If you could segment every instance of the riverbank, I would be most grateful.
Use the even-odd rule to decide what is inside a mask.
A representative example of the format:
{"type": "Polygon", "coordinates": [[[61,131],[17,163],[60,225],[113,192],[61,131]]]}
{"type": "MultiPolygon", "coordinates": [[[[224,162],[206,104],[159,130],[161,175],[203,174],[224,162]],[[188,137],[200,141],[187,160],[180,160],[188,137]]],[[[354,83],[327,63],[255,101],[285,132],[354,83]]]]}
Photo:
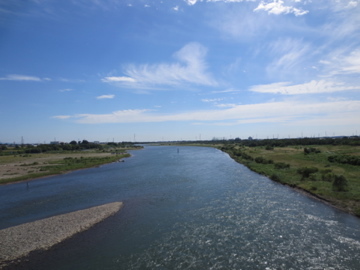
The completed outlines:
{"type": "Polygon", "coordinates": [[[360,153],[358,147],[325,145],[308,148],[299,146],[293,147],[242,147],[234,144],[220,147],[217,147],[231,156],[236,161],[246,166],[253,171],[268,177],[272,180],[295,189],[353,215],[360,217],[360,166],[330,162],[328,158],[335,155],[348,155],[357,157],[360,153]],[[344,185],[339,191],[334,184],[334,179],[341,177],[346,180],[344,185]],[[307,153],[311,148],[313,152],[307,153]]]}
{"type": "Polygon", "coordinates": [[[115,202],[98,206],[65,214],[59,215],[44,219],[0,230],[0,270],[10,264],[14,263],[31,252],[40,249],[48,249],[80,232],[84,231],[118,212],[123,206],[123,202],[115,202]]]}
{"type": "Polygon", "coordinates": [[[39,154],[30,154],[6,156],[0,156],[0,184],[6,184],[41,178],[43,177],[65,173],[72,171],[94,167],[122,160],[130,156],[131,155],[123,151],[121,152],[108,152],[86,151],[79,151],[77,152],[49,153],[39,154]]]}

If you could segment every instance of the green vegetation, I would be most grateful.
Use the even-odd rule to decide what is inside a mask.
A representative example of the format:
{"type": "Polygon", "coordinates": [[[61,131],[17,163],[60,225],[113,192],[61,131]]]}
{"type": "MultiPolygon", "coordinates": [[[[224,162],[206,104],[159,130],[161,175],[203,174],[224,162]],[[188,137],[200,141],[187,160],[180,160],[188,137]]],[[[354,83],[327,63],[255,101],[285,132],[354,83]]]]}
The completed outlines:
{"type": "Polygon", "coordinates": [[[120,154],[103,157],[82,157],[78,158],[68,157],[64,158],[61,160],[50,161],[45,164],[40,165],[37,161],[29,164],[24,163],[18,166],[35,166],[36,170],[28,171],[27,174],[16,177],[1,179],[0,184],[4,184],[9,183],[38,178],[47,176],[60,174],[71,171],[81,169],[89,168],[98,166],[109,163],[118,161],[123,158],[129,157],[131,155],[127,153],[122,153],[124,154],[120,154]]]}
{"type": "Polygon", "coordinates": [[[119,148],[124,149],[130,149],[141,148],[140,146],[136,146],[130,142],[123,142],[119,143],[111,142],[105,144],[95,143],[91,143],[86,140],[77,142],[73,140],[69,143],[47,144],[31,145],[33,144],[18,145],[12,146],[0,145],[0,156],[9,155],[24,155],[28,154],[51,153],[61,153],[65,151],[79,151],[90,150],[99,151],[105,152],[110,150],[119,148]]]}
{"type": "Polygon", "coordinates": [[[277,182],[304,190],[341,208],[360,217],[360,167],[352,162],[344,162],[344,160],[358,160],[360,153],[360,146],[336,145],[320,145],[315,148],[302,147],[298,146],[286,147],[274,147],[271,151],[265,146],[255,146],[251,147],[238,144],[226,144],[219,148],[228,153],[232,158],[248,167],[255,172],[265,175],[277,182]],[[346,159],[333,159],[334,156],[344,157],[344,153],[346,153],[346,159]]]}
{"type": "Polygon", "coordinates": [[[122,158],[129,157],[131,154],[123,154],[121,155],[116,155],[104,157],[81,157],[79,158],[67,157],[62,160],[57,161],[49,162],[49,165],[43,166],[39,169],[42,171],[52,174],[58,174],[69,171],[85,168],[93,167],[108,163],[117,161],[122,158]]]}
{"type": "Polygon", "coordinates": [[[137,146],[132,143],[117,143],[113,142],[105,144],[97,144],[88,142],[84,140],[80,142],[73,141],[69,143],[34,145],[20,145],[12,146],[6,145],[1,145],[0,150],[0,184],[10,183],[25,180],[64,173],[69,171],[93,167],[108,163],[114,162],[126,157],[130,157],[126,150],[143,148],[141,146],[137,146]]]}

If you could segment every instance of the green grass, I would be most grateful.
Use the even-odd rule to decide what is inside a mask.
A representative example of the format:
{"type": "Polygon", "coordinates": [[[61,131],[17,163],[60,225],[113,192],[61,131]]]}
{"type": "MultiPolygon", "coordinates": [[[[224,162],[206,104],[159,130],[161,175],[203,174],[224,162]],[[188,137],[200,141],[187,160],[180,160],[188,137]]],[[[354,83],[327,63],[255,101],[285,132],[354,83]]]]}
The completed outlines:
{"type": "Polygon", "coordinates": [[[260,174],[267,176],[275,181],[294,187],[300,188],[329,202],[353,214],[360,216],[360,166],[346,164],[334,163],[328,161],[328,157],[332,155],[349,155],[360,156],[360,147],[356,146],[337,146],[327,145],[325,146],[310,146],[320,150],[320,153],[313,153],[305,155],[302,147],[291,147],[275,148],[272,150],[266,150],[265,147],[251,147],[229,146],[220,149],[230,154],[230,156],[240,163],[244,164],[252,170],[260,174]],[[322,175],[327,173],[331,173],[337,175],[342,175],[348,180],[348,187],[346,192],[333,191],[333,182],[324,181],[322,175]],[[304,178],[297,170],[305,167],[316,167],[318,171],[304,178]],[[270,160],[274,163],[268,164],[258,163],[248,157],[254,158],[261,157],[258,161],[265,160],[270,160]],[[289,168],[280,169],[275,167],[277,163],[282,163],[289,164],[289,168]],[[236,155],[239,151],[246,154],[245,157],[236,155]]]}
{"type": "MultiPolygon", "coordinates": [[[[0,180],[0,184],[4,184],[26,180],[38,178],[46,176],[61,174],[67,172],[75,170],[88,168],[97,166],[117,161],[122,158],[128,157],[131,155],[127,153],[123,154],[115,155],[103,157],[82,157],[78,158],[68,157],[61,159],[63,160],[52,161],[45,165],[40,166],[40,171],[35,173],[31,173],[31,171],[27,174],[22,176],[4,179],[0,180]]],[[[35,162],[29,165],[39,165],[35,162]]],[[[19,161],[15,157],[14,160],[19,161]]],[[[30,166],[25,164],[24,166],[30,166]]]]}
{"type": "Polygon", "coordinates": [[[53,174],[57,174],[69,171],[85,168],[93,167],[108,163],[114,162],[120,159],[121,158],[130,156],[128,155],[130,154],[126,154],[122,155],[117,155],[105,157],[79,157],[81,158],[74,157],[76,158],[68,157],[63,159],[63,160],[51,162],[50,163],[49,165],[43,166],[39,170],[50,172],[49,173],[53,174]]]}

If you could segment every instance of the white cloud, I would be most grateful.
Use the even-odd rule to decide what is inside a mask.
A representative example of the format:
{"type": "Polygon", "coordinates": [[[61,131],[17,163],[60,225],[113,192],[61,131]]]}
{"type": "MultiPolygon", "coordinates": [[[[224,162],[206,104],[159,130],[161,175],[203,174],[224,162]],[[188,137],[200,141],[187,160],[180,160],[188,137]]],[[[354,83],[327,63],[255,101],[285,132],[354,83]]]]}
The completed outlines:
{"type": "Polygon", "coordinates": [[[73,91],[73,89],[68,88],[59,90],[61,92],[68,92],[73,91]]]}
{"type": "Polygon", "coordinates": [[[116,96],[114,95],[102,95],[95,98],[99,99],[112,99],[116,96]]]}
{"type": "Polygon", "coordinates": [[[347,6],[347,8],[353,8],[357,7],[358,3],[357,1],[350,1],[347,6]]]}
{"type": "Polygon", "coordinates": [[[347,55],[345,56],[340,57],[339,59],[335,59],[335,68],[337,65],[338,69],[337,71],[338,73],[347,74],[360,74],[360,48],[358,49],[353,51],[347,55]]]}
{"type": "Polygon", "coordinates": [[[198,2],[218,2],[231,3],[248,2],[252,2],[256,0],[183,0],[189,5],[194,5],[198,2]]]}
{"type": "Polygon", "coordinates": [[[223,100],[223,98],[216,98],[214,99],[203,99],[200,101],[205,102],[217,102],[223,100]]]}
{"type": "Polygon", "coordinates": [[[60,119],[62,120],[72,118],[72,116],[68,115],[57,115],[59,116],[54,116],[51,118],[60,119]]]}
{"type": "Polygon", "coordinates": [[[314,80],[310,81],[310,82],[302,84],[292,85],[288,82],[283,82],[275,83],[264,85],[256,85],[250,88],[250,91],[262,93],[267,93],[289,95],[310,94],[329,93],[343,91],[353,90],[360,89],[360,87],[348,86],[343,83],[330,81],[320,80],[318,81],[314,80]]]}
{"type": "Polygon", "coordinates": [[[241,90],[231,89],[230,87],[230,89],[215,91],[210,92],[214,94],[229,93],[236,93],[241,92],[241,90]]]}
{"type": "Polygon", "coordinates": [[[10,74],[12,75],[8,75],[5,77],[1,77],[0,80],[18,81],[47,81],[51,79],[47,78],[41,78],[33,76],[24,75],[10,74]]]}
{"type": "MultiPolygon", "coordinates": [[[[194,111],[172,114],[168,114],[154,113],[154,111],[144,109],[116,111],[109,114],[83,114],[70,116],[77,122],[87,124],[112,123],[144,123],[188,121],[193,122],[203,122],[234,121],[238,123],[257,123],[261,122],[266,123],[280,122],[289,124],[295,121],[315,121],[320,118],[319,124],[324,120],[331,122],[332,119],[342,119],[340,117],[352,115],[352,124],[360,125],[360,118],[354,116],[360,115],[360,101],[355,100],[351,101],[312,102],[292,101],[274,102],[254,104],[240,105],[225,109],[194,111]]],[[[68,117],[58,116],[57,118],[68,117]]]]}
{"type": "Polygon", "coordinates": [[[110,83],[113,82],[119,82],[132,83],[136,82],[136,80],[130,77],[121,76],[115,77],[117,76],[109,76],[111,77],[106,77],[102,79],[100,79],[104,82],[110,83]]]}
{"type": "Polygon", "coordinates": [[[360,48],[354,49],[349,51],[349,48],[341,48],[337,50],[334,50],[325,58],[319,61],[323,70],[324,76],[326,77],[338,75],[351,75],[360,74],[360,48]]]}
{"type": "Polygon", "coordinates": [[[135,88],[152,89],[160,88],[165,86],[169,86],[173,87],[188,84],[215,86],[218,84],[207,71],[207,65],[205,61],[207,50],[205,47],[198,43],[193,42],[186,45],[174,54],[173,57],[179,62],[171,63],[132,65],[127,66],[124,72],[127,76],[115,77],[106,77],[101,81],[111,83],[117,83],[118,86],[123,86],[135,88]]]}
{"type": "Polygon", "coordinates": [[[280,0],[273,0],[273,2],[269,2],[267,3],[263,1],[259,4],[257,8],[254,9],[254,11],[259,11],[263,10],[268,12],[270,14],[274,14],[276,15],[293,13],[296,16],[300,16],[304,15],[308,13],[308,12],[309,11],[300,9],[290,6],[286,6],[284,5],[284,1],[280,0]]]}
{"type": "Polygon", "coordinates": [[[271,42],[263,48],[263,51],[266,51],[266,56],[273,60],[268,62],[266,69],[267,76],[273,80],[287,80],[290,76],[294,80],[299,79],[303,79],[307,75],[313,78],[315,72],[311,71],[309,75],[309,73],[305,73],[305,68],[310,68],[313,64],[314,59],[316,54],[312,45],[301,40],[296,39],[292,38],[280,38],[275,41],[271,42]]]}
{"type": "Polygon", "coordinates": [[[238,106],[238,104],[228,103],[224,103],[220,104],[216,104],[215,106],[219,108],[229,108],[238,106]]]}
{"type": "Polygon", "coordinates": [[[185,2],[189,5],[195,5],[196,4],[198,0],[185,0],[185,2]]]}

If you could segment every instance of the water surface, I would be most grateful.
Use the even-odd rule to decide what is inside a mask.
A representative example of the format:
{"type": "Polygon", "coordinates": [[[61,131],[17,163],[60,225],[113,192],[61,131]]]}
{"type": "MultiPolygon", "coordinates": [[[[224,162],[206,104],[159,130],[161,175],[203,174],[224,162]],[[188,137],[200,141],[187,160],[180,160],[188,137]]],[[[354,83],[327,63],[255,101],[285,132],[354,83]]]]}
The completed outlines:
{"type": "Polygon", "coordinates": [[[114,201],[122,201],[126,204],[122,211],[91,229],[60,244],[49,251],[34,254],[22,266],[28,269],[269,269],[360,269],[360,219],[354,217],[274,182],[249,170],[231,159],[227,154],[212,148],[163,146],[147,146],[144,150],[132,151],[133,157],[122,163],[115,163],[54,177],[31,181],[27,190],[25,183],[0,186],[0,224],[2,228],[54,215],[114,201]]]}

